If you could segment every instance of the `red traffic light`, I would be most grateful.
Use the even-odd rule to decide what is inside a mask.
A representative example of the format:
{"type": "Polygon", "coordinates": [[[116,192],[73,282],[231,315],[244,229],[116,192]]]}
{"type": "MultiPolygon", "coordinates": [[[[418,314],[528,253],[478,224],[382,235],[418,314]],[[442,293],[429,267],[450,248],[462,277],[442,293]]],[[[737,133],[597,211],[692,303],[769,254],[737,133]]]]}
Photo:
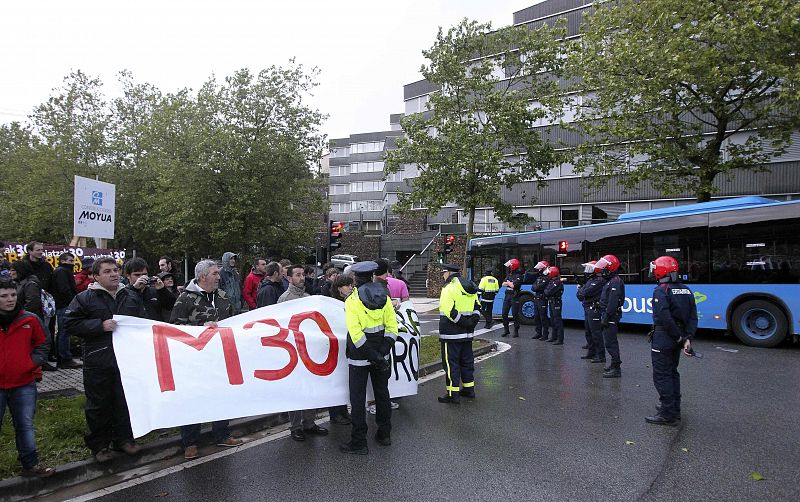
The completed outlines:
{"type": "Polygon", "coordinates": [[[455,236],[453,235],[448,235],[446,238],[446,243],[447,245],[451,245],[454,244],[455,240],[455,236]]]}
{"type": "Polygon", "coordinates": [[[567,252],[568,250],[568,242],[566,241],[559,241],[558,246],[559,252],[567,252]]]}
{"type": "Polygon", "coordinates": [[[341,232],[343,229],[343,222],[333,221],[331,222],[330,231],[333,232],[341,232]]]}

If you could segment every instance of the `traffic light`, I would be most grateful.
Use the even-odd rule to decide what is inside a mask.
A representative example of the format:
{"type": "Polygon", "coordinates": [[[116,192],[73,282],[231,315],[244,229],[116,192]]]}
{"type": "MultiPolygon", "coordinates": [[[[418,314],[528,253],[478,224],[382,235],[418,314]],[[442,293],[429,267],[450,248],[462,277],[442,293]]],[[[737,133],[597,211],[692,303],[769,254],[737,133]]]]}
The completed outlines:
{"type": "Polygon", "coordinates": [[[568,250],[568,242],[566,241],[559,241],[558,244],[558,249],[560,253],[566,253],[568,250]]]}
{"type": "Polygon", "coordinates": [[[329,250],[332,251],[340,247],[341,243],[340,241],[342,233],[343,227],[343,222],[330,220],[329,225],[329,250]]]}
{"type": "Polygon", "coordinates": [[[455,236],[453,235],[448,235],[445,239],[445,254],[453,253],[452,252],[453,250],[453,246],[455,242],[455,236]]]}

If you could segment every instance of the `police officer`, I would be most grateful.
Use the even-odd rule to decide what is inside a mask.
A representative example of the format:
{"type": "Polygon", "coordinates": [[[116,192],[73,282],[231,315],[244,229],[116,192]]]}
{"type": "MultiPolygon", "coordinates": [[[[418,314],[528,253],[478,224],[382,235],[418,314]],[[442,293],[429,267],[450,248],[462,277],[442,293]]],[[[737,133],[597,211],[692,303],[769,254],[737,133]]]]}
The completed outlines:
{"type": "Polygon", "coordinates": [[[345,453],[367,455],[368,451],[366,436],[368,429],[366,419],[366,395],[367,379],[371,378],[376,404],[377,442],[385,447],[391,445],[391,409],[388,382],[390,375],[390,352],[395,342],[398,331],[398,325],[394,309],[385,288],[380,284],[372,282],[373,273],[379,266],[373,261],[355,263],[351,268],[355,276],[356,287],[345,301],[345,314],[348,331],[346,350],[349,370],[349,388],[352,423],[351,442],[341,445],[340,449],[345,453]]]}
{"type": "Polygon", "coordinates": [[[490,329],[493,324],[493,305],[495,297],[499,289],[499,281],[492,275],[490,270],[487,270],[484,277],[481,278],[479,285],[480,300],[483,314],[485,319],[485,329],[490,329]]]}
{"type": "Polygon", "coordinates": [[[548,262],[543,260],[538,262],[534,267],[536,274],[535,282],[533,286],[534,304],[536,312],[534,322],[536,333],[537,334],[531,338],[543,341],[548,341],[549,328],[548,307],[547,300],[544,295],[544,291],[549,281],[548,277],[543,274],[549,264],[548,262]]]}
{"type": "Polygon", "coordinates": [[[604,345],[602,341],[602,329],[600,324],[599,311],[599,299],[606,281],[603,277],[595,272],[595,265],[598,261],[594,260],[583,264],[584,270],[584,283],[578,287],[576,294],[584,309],[584,315],[585,335],[587,342],[587,352],[581,359],[594,360],[595,358],[600,362],[605,362],[605,352],[604,345]]]}
{"type": "Polygon", "coordinates": [[[442,363],[446,376],[446,394],[437,400],[441,403],[459,403],[459,397],[475,398],[474,359],[472,344],[473,332],[480,319],[480,305],[475,284],[459,275],[460,268],[456,265],[441,264],[445,285],[441,291],[440,300],[439,336],[441,345],[442,363]]]}
{"type": "Polygon", "coordinates": [[[625,288],[624,283],[618,272],[620,262],[616,256],[609,254],[597,261],[595,268],[601,270],[602,275],[607,281],[602,290],[599,303],[600,318],[603,342],[606,350],[611,357],[611,363],[604,371],[602,377],[607,378],[621,378],[621,361],[617,335],[619,322],[621,318],[625,295],[625,288]]]}
{"type": "Polygon", "coordinates": [[[503,265],[508,269],[508,274],[502,285],[505,289],[505,293],[502,311],[502,319],[504,327],[504,332],[501,336],[506,337],[510,334],[508,314],[510,309],[513,317],[514,331],[514,337],[519,337],[519,296],[523,281],[524,275],[521,269],[522,264],[518,259],[512,258],[503,265]]]}
{"type": "Polygon", "coordinates": [[[691,356],[691,340],[696,332],[698,319],[696,305],[692,291],[678,280],[679,263],[672,256],[662,256],[650,263],[650,272],[659,282],[653,293],[652,301],[653,319],[653,328],[651,353],[653,370],[653,380],[661,402],[656,415],[646,417],[646,421],[653,424],[675,426],[680,419],[680,376],[677,370],[682,346],[684,354],[691,356]]]}
{"type": "Polygon", "coordinates": [[[551,334],[547,341],[553,342],[553,345],[563,345],[564,341],[564,333],[562,315],[562,298],[564,290],[559,268],[554,266],[550,266],[545,270],[543,275],[548,278],[548,282],[543,292],[549,309],[551,334]]]}

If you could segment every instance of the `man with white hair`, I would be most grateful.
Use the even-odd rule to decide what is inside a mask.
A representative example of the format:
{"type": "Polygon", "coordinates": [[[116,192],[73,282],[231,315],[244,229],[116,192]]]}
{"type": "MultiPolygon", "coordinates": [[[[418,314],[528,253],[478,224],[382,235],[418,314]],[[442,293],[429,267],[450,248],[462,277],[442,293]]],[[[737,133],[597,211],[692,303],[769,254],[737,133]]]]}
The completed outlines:
{"type": "MultiPolygon", "coordinates": [[[[195,278],[186,287],[176,301],[169,321],[174,324],[199,326],[216,327],[218,321],[225,319],[233,315],[233,306],[223,291],[219,288],[220,276],[220,269],[216,262],[211,260],[203,260],[195,266],[195,278]]],[[[201,424],[181,425],[181,433],[185,456],[187,460],[199,457],[197,445],[201,430],[201,424]]],[[[212,433],[215,443],[219,446],[232,447],[239,446],[244,442],[240,439],[231,437],[228,420],[212,422],[212,433]]]]}

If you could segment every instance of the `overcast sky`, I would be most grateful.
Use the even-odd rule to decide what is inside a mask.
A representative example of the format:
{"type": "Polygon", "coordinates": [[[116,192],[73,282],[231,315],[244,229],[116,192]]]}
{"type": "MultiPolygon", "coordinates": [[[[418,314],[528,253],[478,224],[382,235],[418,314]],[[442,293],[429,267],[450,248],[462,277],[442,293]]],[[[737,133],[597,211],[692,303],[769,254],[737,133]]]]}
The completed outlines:
{"type": "Polygon", "coordinates": [[[294,56],[304,66],[321,68],[318,85],[311,103],[330,117],[321,129],[331,138],[347,137],[352,133],[389,130],[389,114],[403,112],[403,85],[422,79],[418,70],[425,60],[420,51],[432,46],[439,26],[450,27],[466,17],[498,27],[513,23],[513,13],[541,0],[402,0],[393,2],[358,0],[327,1],[179,0],[3,0],[0,4],[0,123],[26,120],[34,106],[44,101],[70,71],[79,69],[104,81],[106,96],[117,95],[116,74],[123,69],[131,70],[137,82],[150,82],[166,93],[185,87],[197,89],[212,73],[220,79],[245,66],[256,72],[271,65],[283,65],[294,56]]]}

